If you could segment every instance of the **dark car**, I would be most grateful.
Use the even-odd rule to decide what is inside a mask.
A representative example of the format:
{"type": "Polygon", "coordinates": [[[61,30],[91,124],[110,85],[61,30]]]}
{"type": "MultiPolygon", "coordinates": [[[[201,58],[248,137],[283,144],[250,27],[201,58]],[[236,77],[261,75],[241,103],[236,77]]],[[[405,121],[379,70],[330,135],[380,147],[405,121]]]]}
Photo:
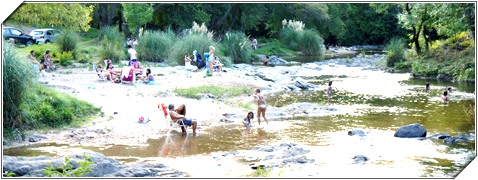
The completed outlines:
{"type": "Polygon", "coordinates": [[[25,34],[19,30],[15,28],[8,27],[4,27],[3,30],[3,36],[5,40],[10,40],[8,39],[12,38],[14,39],[16,44],[24,44],[25,46],[29,46],[33,44],[35,41],[32,36],[25,34]]]}

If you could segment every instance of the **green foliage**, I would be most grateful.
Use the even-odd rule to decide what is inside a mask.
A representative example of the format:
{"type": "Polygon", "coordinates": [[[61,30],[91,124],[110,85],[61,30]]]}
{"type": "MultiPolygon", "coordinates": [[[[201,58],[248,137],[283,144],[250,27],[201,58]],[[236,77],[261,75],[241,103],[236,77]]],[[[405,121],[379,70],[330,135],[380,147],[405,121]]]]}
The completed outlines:
{"type": "Polygon", "coordinates": [[[136,28],[142,25],[144,25],[152,20],[152,18],[154,10],[152,4],[148,3],[122,3],[123,7],[123,13],[127,24],[132,33],[136,33],[136,28]]]}
{"type": "Polygon", "coordinates": [[[202,97],[206,94],[210,94],[215,95],[216,99],[229,98],[251,93],[251,88],[247,87],[228,87],[213,85],[208,85],[204,86],[200,86],[187,88],[180,88],[174,89],[174,91],[173,92],[181,96],[187,97],[188,98],[199,99],[202,97]]]}
{"type": "Polygon", "coordinates": [[[302,31],[302,35],[300,36],[299,43],[299,48],[301,52],[305,55],[312,55],[316,56],[319,55],[323,55],[325,51],[324,42],[322,38],[317,31],[307,29],[307,30],[302,31]]]}
{"type": "Polygon", "coordinates": [[[4,177],[14,177],[16,174],[13,172],[5,171],[3,174],[4,177]]]}
{"type": "Polygon", "coordinates": [[[169,30],[165,32],[159,31],[147,31],[143,34],[139,40],[138,45],[138,54],[141,60],[156,62],[160,61],[161,59],[165,59],[170,51],[171,47],[173,47],[173,43],[175,42],[176,36],[172,31],[169,30]]]}
{"type": "Polygon", "coordinates": [[[28,90],[31,85],[33,81],[34,75],[31,63],[16,55],[15,51],[13,46],[9,45],[8,43],[4,43],[3,48],[3,61],[2,65],[3,73],[3,128],[12,128],[21,127],[23,123],[21,120],[21,110],[20,105],[24,99],[25,95],[29,94],[28,90]]]}
{"type": "Polygon", "coordinates": [[[117,62],[122,59],[126,59],[127,57],[126,53],[125,52],[125,37],[123,33],[119,32],[119,31],[116,27],[110,26],[109,27],[105,27],[101,29],[100,38],[101,42],[100,57],[102,59],[108,58],[112,60],[113,62],[117,62]]]}
{"type": "Polygon", "coordinates": [[[77,47],[79,39],[78,35],[76,32],[69,30],[65,30],[67,31],[63,31],[57,41],[59,48],[60,52],[72,52],[74,53],[77,47]]]}
{"type": "Polygon", "coordinates": [[[269,177],[271,172],[271,169],[265,168],[260,167],[262,166],[258,166],[255,172],[255,176],[258,177],[269,177]]]}
{"type": "Polygon", "coordinates": [[[42,173],[49,177],[82,177],[87,173],[92,171],[91,166],[95,163],[88,160],[92,157],[85,154],[83,160],[78,162],[80,166],[74,169],[73,170],[73,166],[72,162],[69,157],[65,157],[65,160],[63,164],[55,168],[51,163],[47,166],[45,170],[42,171],[42,173]]]}
{"type": "Polygon", "coordinates": [[[72,64],[73,64],[74,56],[73,58],[73,53],[71,52],[64,52],[58,56],[58,59],[60,63],[60,65],[64,66],[68,66],[72,64]]]}
{"type": "Polygon", "coordinates": [[[249,39],[248,38],[244,33],[236,31],[232,32],[229,32],[225,34],[221,43],[222,52],[227,56],[232,59],[234,63],[244,63],[249,62],[251,57],[252,51],[249,39]]]}
{"type": "Polygon", "coordinates": [[[404,56],[405,48],[406,48],[404,43],[403,42],[400,38],[395,38],[390,41],[386,48],[387,53],[386,64],[388,67],[392,67],[396,65],[397,63],[401,62],[405,59],[404,56]]]}
{"type": "Polygon", "coordinates": [[[51,127],[60,127],[74,123],[81,123],[88,117],[97,113],[101,110],[86,102],[61,92],[54,91],[50,88],[38,85],[32,87],[27,95],[24,96],[25,100],[21,102],[20,106],[22,117],[23,128],[30,127],[38,128],[51,127]]]}
{"type": "Polygon", "coordinates": [[[291,28],[283,28],[279,33],[279,39],[281,43],[287,45],[290,49],[295,50],[299,50],[299,41],[301,33],[298,32],[291,28]]]}
{"type": "Polygon", "coordinates": [[[93,6],[87,6],[86,4],[72,3],[22,3],[10,16],[7,22],[13,22],[26,25],[42,27],[47,26],[57,27],[55,26],[65,27],[69,28],[73,30],[77,30],[80,28],[85,31],[88,31],[90,27],[89,23],[92,19],[91,14],[93,11],[93,6]]]}
{"type": "Polygon", "coordinates": [[[260,48],[254,51],[255,54],[277,55],[284,55],[291,54],[295,55],[299,54],[297,52],[290,49],[284,44],[280,43],[280,41],[276,39],[272,39],[271,41],[265,44],[260,48]]]}

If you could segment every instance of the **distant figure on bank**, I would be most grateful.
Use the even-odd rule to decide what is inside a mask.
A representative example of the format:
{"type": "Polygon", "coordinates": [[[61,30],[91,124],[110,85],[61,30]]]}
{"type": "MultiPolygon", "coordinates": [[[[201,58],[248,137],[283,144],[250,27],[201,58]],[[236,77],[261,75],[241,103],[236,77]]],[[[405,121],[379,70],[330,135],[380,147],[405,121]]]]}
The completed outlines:
{"type": "Polygon", "coordinates": [[[246,128],[250,129],[248,128],[252,127],[251,122],[252,119],[253,121],[254,116],[253,112],[249,112],[245,118],[243,120],[243,124],[246,128]]]}
{"type": "Polygon", "coordinates": [[[257,112],[258,122],[259,126],[260,124],[260,120],[261,114],[262,116],[268,125],[268,122],[265,116],[265,112],[267,107],[265,98],[260,94],[260,89],[256,89],[255,92],[255,98],[257,98],[258,108],[257,112]]]}
{"type": "Polygon", "coordinates": [[[137,62],[137,54],[136,50],[132,48],[132,45],[128,45],[128,53],[130,57],[130,62],[129,60],[128,66],[130,66],[134,63],[132,62],[137,62]]]}
{"type": "Polygon", "coordinates": [[[442,97],[441,97],[444,103],[447,103],[449,100],[448,95],[448,91],[444,91],[442,97]]]}
{"type": "Polygon", "coordinates": [[[47,70],[53,70],[54,68],[52,61],[52,59],[50,53],[51,51],[50,50],[46,50],[46,51],[41,60],[41,64],[42,63],[44,68],[42,69],[47,70]]]}
{"type": "Polygon", "coordinates": [[[428,92],[430,90],[430,86],[429,82],[426,82],[426,91],[428,92]]]}
{"type": "Polygon", "coordinates": [[[188,54],[185,54],[184,60],[185,62],[185,70],[188,71],[197,71],[197,67],[192,65],[191,63],[192,59],[190,58],[188,54]]]}
{"type": "Polygon", "coordinates": [[[258,42],[256,38],[253,38],[251,44],[253,50],[256,50],[257,48],[257,46],[258,42]]]}
{"type": "Polygon", "coordinates": [[[269,56],[265,56],[267,57],[263,60],[261,60],[261,63],[266,66],[268,65],[269,61],[270,61],[269,56]]]}
{"type": "Polygon", "coordinates": [[[210,52],[209,50],[209,55],[207,63],[208,63],[209,73],[211,73],[206,76],[212,76],[213,74],[213,63],[215,55],[215,47],[211,46],[209,48],[210,52]]]}

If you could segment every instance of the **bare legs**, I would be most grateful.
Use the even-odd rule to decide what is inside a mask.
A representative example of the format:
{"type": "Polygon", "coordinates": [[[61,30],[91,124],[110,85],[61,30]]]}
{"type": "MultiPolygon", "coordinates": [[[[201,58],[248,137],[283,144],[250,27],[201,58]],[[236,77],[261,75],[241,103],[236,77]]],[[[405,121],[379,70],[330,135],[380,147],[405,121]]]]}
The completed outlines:
{"type": "Polygon", "coordinates": [[[265,113],[266,109],[264,108],[258,107],[257,113],[258,121],[259,126],[260,124],[260,120],[261,114],[262,116],[267,124],[268,124],[268,122],[265,116],[265,113]]]}
{"type": "MultiPolygon", "coordinates": [[[[192,123],[193,135],[196,135],[197,123],[197,121],[196,120],[192,120],[192,121],[191,125],[192,123]]],[[[182,134],[186,134],[186,128],[185,126],[181,126],[182,134]]]]}

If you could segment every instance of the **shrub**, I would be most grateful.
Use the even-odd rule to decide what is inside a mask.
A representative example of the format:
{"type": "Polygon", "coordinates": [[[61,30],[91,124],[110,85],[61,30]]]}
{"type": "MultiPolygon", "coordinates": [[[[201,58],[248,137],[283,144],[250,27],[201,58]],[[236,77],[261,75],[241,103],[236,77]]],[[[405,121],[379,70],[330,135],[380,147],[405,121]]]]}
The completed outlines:
{"type": "Polygon", "coordinates": [[[280,30],[279,34],[279,38],[280,42],[288,46],[290,49],[295,50],[299,50],[299,45],[300,33],[291,28],[284,28],[280,30]]]}
{"type": "Polygon", "coordinates": [[[92,172],[91,165],[95,164],[91,160],[90,162],[91,156],[85,154],[83,160],[78,162],[79,166],[75,168],[74,167],[72,162],[69,157],[65,157],[65,160],[63,164],[55,168],[51,163],[41,172],[49,177],[81,177],[85,176],[86,173],[91,172],[92,172]]]}
{"type": "Polygon", "coordinates": [[[113,62],[117,62],[121,59],[127,59],[127,56],[125,52],[126,48],[125,39],[125,37],[117,28],[110,26],[101,29],[100,38],[102,47],[100,51],[100,55],[101,59],[110,58],[113,62]]]}
{"type": "Polygon", "coordinates": [[[386,60],[386,64],[388,67],[392,67],[396,64],[403,61],[404,59],[405,45],[401,39],[397,38],[393,38],[390,42],[386,47],[387,55],[386,60]]]}
{"type": "Polygon", "coordinates": [[[141,60],[151,61],[156,62],[167,57],[175,41],[175,33],[169,30],[165,32],[158,31],[154,32],[150,31],[145,31],[139,40],[138,45],[138,54],[141,60]]]}
{"type": "Polygon", "coordinates": [[[73,64],[74,56],[73,58],[73,53],[71,52],[64,52],[62,53],[58,56],[58,57],[60,65],[65,66],[67,66],[73,64]]]}
{"type": "Polygon", "coordinates": [[[251,57],[252,51],[250,44],[250,42],[244,33],[236,31],[237,32],[227,32],[223,38],[222,43],[222,53],[232,59],[234,63],[244,63],[249,62],[251,57]]]}
{"type": "Polygon", "coordinates": [[[20,105],[24,98],[26,94],[29,94],[29,88],[32,83],[34,76],[30,62],[24,60],[15,54],[14,47],[7,43],[4,43],[3,48],[3,61],[2,65],[3,71],[3,128],[18,128],[22,126],[20,105]]]}
{"type": "Polygon", "coordinates": [[[60,52],[72,52],[74,53],[77,47],[77,43],[79,40],[78,34],[75,31],[71,30],[65,30],[59,37],[57,42],[58,42],[60,52]]]}
{"type": "Polygon", "coordinates": [[[324,42],[323,38],[321,37],[317,31],[311,30],[303,30],[299,40],[299,48],[301,52],[305,55],[323,55],[325,50],[325,48],[323,44],[324,42]]]}

